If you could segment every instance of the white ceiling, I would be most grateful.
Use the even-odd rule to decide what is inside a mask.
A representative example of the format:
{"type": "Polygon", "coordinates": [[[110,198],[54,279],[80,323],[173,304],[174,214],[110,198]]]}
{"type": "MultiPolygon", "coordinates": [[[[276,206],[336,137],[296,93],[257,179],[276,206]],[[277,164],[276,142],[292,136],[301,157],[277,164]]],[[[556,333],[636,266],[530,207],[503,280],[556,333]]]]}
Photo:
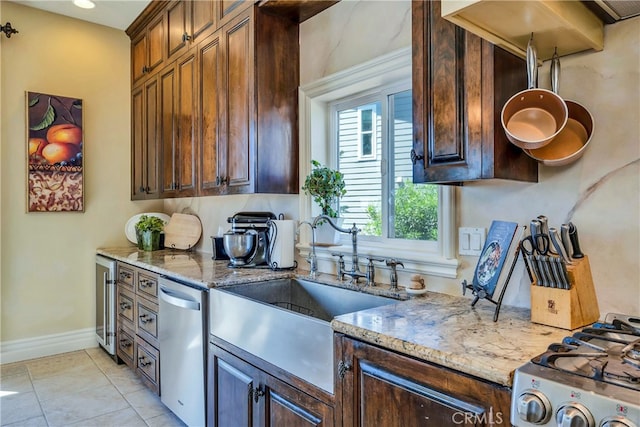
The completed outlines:
{"type": "Polygon", "coordinates": [[[83,20],[122,30],[126,29],[147,5],[151,1],[147,0],[92,0],[97,6],[92,9],[83,9],[74,5],[71,0],[42,0],[38,1],[32,0],[12,0],[16,3],[83,20]]]}

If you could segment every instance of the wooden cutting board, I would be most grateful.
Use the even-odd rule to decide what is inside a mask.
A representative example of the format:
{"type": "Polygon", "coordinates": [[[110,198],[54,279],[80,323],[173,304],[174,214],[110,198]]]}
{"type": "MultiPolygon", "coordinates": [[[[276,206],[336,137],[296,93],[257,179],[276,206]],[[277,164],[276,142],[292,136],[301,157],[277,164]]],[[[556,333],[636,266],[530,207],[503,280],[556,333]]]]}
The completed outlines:
{"type": "Polygon", "coordinates": [[[164,228],[165,235],[164,246],[168,248],[186,250],[193,248],[200,238],[202,233],[202,226],[198,216],[187,214],[174,213],[171,217],[169,222],[164,228]]]}

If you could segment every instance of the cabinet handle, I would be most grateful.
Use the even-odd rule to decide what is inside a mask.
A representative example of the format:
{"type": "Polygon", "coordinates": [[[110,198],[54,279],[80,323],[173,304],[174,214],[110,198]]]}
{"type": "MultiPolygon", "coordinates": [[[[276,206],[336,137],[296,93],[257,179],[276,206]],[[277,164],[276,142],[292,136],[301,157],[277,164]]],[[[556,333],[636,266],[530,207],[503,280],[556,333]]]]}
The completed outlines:
{"type": "Polygon", "coordinates": [[[125,272],[126,271],[121,271],[119,274],[121,279],[127,279],[131,278],[131,273],[125,272]]]}
{"type": "Polygon", "coordinates": [[[351,365],[347,362],[343,362],[341,359],[338,364],[338,375],[341,380],[344,378],[346,372],[351,370],[351,365]]]}
{"type": "Polygon", "coordinates": [[[132,344],[129,340],[125,339],[121,339],[120,341],[121,347],[130,347],[132,344]]]}
{"type": "Polygon", "coordinates": [[[144,356],[140,356],[138,359],[139,365],[143,367],[147,366],[152,364],[152,362],[146,362],[144,356]]]}
{"type": "Polygon", "coordinates": [[[153,318],[146,315],[147,314],[141,314],[143,315],[139,315],[140,321],[141,323],[145,324],[153,321],[153,318]]]}
{"type": "Polygon", "coordinates": [[[146,194],[150,194],[151,192],[151,190],[149,186],[148,185],[145,189],[146,194]]]}
{"type": "Polygon", "coordinates": [[[189,34],[185,32],[186,33],[183,33],[182,37],[182,41],[185,42],[191,40],[192,38],[189,34]]]}
{"type": "Polygon", "coordinates": [[[229,178],[228,177],[224,177],[220,179],[220,185],[227,185],[229,181],[229,178]]]}
{"type": "Polygon", "coordinates": [[[424,155],[420,154],[419,156],[413,148],[410,153],[412,164],[416,165],[417,161],[422,160],[424,159],[424,155]]]}
{"type": "Polygon", "coordinates": [[[140,186],[139,188],[139,192],[142,193],[146,192],[145,191],[145,190],[144,186],[140,186]]]}
{"type": "Polygon", "coordinates": [[[140,282],[140,286],[143,288],[151,287],[153,283],[151,280],[143,279],[141,279],[140,282]]]}
{"type": "Polygon", "coordinates": [[[123,311],[127,310],[131,308],[131,305],[125,302],[121,302],[120,304],[120,308],[122,312],[123,311]]]}
{"type": "Polygon", "coordinates": [[[255,403],[258,403],[260,397],[264,396],[265,394],[265,392],[258,387],[257,386],[254,390],[253,388],[253,398],[255,403]]]}
{"type": "Polygon", "coordinates": [[[142,74],[144,74],[149,72],[152,70],[149,67],[145,66],[143,66],[142,69],[142,74]]]}

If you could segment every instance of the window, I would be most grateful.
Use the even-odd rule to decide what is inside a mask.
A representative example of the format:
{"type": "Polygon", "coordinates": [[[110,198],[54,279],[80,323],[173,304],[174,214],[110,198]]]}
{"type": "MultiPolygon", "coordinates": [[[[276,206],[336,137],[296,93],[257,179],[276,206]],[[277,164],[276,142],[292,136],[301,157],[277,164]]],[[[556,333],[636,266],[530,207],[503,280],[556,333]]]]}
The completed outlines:
{"type": "Polygon", "coordinates": [[[354,223],[362,230],[361,235],[383,238],[438,241],[438,188],[432,185],[413,185],[412,180],[412,164],[409,158],[413,143],[412,124],[412,91],[404,88],[385,88],[366,97],[355,97],[332,104],[330,114],[334,121],[335,137],[332,143],[336,145],[337,157],[337,168],[344,174],[347,192],[340,204],[340,215],[348,225],[354,223]]]}
{"type": "MultiPolygon", "coordinates": [[[[383,56],[300,87],[300,178],[302,183],[310,171],[312,159],[341,170],[345,175],[347,194],[342,200],[339,209],[344,227],[349,228],[354,221],[362,231],[358,235],[358,251],[361,263],[366,262],[367,255],[379,258],[397,258],[411,271],[456,279],[458,262],[455,256],[455,187],[413,184],[410,154],[413,144],[411,73],[411,48],[406,48],[383,56]]],[[[349,236],[343,235],[341,247],[315,248],[322,272],[336,263],[331,253],[340,252],[348,255],[352,250],[349,236]]],[[[319,210],[308,196],[300,198],[300,219],[309,219],[318,214],[319,210]]],[[[307,257],[311,238],[308,227],[302,227],[300,254],[307,257]]]]}
{"type": "MultiPolygon", "coordinates": [[[[360,106],[356,109],[358,130],[357,134],[358,152],[358,156],[360,160],[375,160],[377,150],[374,150],[374,145],[377,141],[377,131],[379,124],[378,118],[379,104],[380,103],[360,106]]],[[[346,116],[339,119],[339,123],[343,120],[348,123],[350,114],[355,110],[346,110],[340,113],[346,116]]]]}

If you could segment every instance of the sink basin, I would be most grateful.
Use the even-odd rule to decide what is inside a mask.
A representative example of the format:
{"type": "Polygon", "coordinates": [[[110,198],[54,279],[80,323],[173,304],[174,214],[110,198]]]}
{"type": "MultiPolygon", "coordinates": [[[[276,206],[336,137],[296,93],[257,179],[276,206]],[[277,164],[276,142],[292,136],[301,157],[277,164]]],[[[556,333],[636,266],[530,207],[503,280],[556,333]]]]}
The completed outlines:
{"type": "Polygon", "coordinates": [[[332,318],[339,315],[395,303],[393,299],[325,285],[301,279],[281,279],[210,290],[210,330],[212,334],[289,372],[328,392],[333,394],[333,334],[330,324],[332,318]]]}

